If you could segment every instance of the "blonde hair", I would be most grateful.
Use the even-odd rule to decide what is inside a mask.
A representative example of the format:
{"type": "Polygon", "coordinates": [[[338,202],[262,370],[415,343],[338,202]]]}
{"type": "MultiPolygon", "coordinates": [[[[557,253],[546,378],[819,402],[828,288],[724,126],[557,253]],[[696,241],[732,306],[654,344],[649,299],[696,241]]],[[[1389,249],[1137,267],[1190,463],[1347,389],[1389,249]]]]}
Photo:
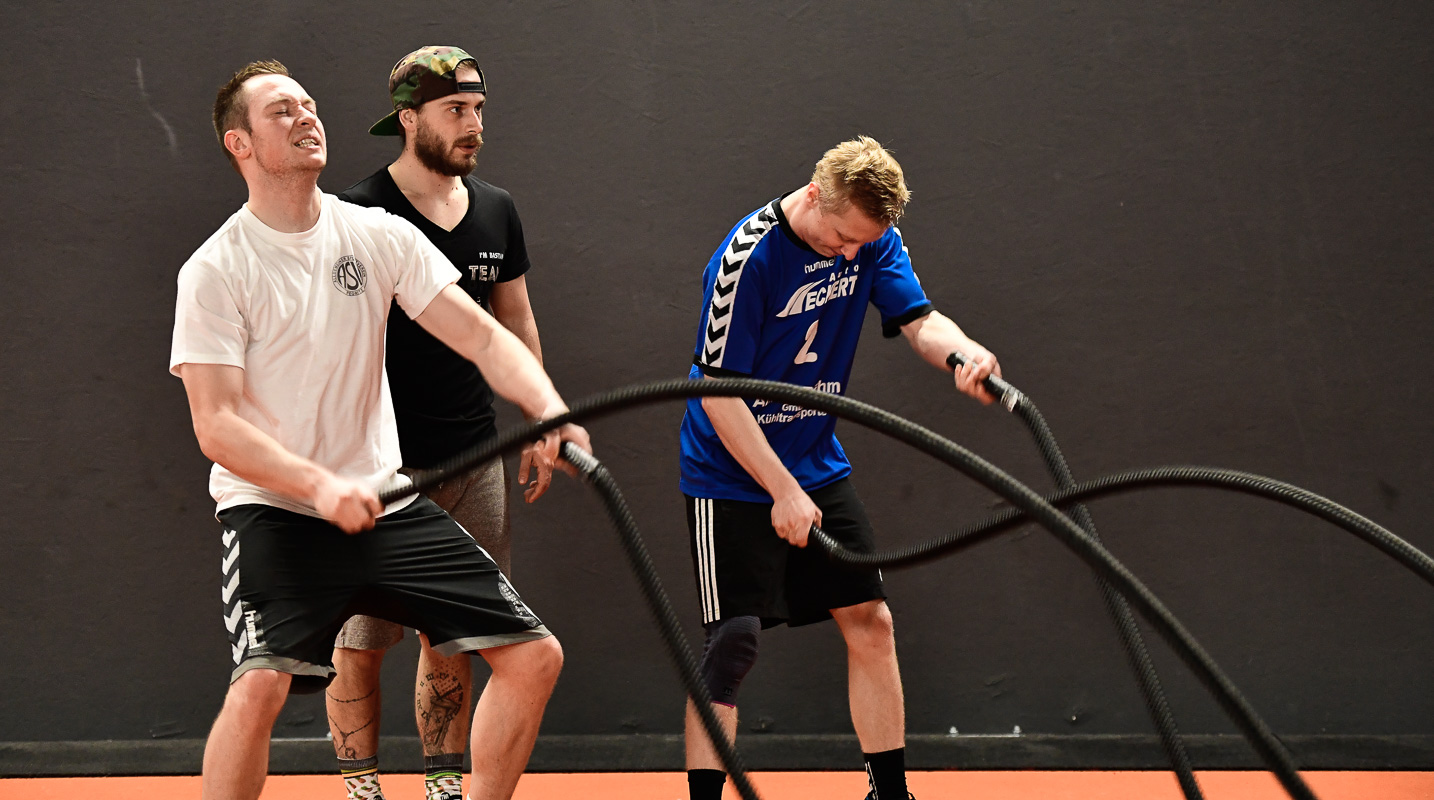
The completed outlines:
{"type": "Polygon", "coordinates": [[[852,204],[871,220],[887,225],[893,225],[899,220],[910,197],[901,166],[878,142],[868,136],[859,136],[828,150],[816,165],[811,179],[820,189],[819,204],[824,213],[840,213],[852,204]]]}

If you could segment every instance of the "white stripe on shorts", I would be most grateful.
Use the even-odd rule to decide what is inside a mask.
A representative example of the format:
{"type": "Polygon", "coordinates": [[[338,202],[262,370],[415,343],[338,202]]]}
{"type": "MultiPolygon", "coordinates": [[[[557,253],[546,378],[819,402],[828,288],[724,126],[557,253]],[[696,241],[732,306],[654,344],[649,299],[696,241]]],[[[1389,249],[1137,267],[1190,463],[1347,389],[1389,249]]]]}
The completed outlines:
{"type": "Polygon", "coordinates": [[[698,569],[699,587],[703,608],[703,624],[709,623],[720,619],[720,606],[718,598],[713,516],[714,512],[712,499],[694,498],[696,548],[698,555],[698,569]]]}

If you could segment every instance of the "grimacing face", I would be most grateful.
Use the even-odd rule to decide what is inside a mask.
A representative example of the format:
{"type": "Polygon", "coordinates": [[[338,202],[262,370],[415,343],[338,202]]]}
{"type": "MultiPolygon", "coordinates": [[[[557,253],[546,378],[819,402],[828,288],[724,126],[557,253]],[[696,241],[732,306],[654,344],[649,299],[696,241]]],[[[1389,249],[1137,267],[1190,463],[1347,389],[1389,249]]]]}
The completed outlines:
{"type": "MultiPolygon", "coordinates": [[[[481,116],[487,95],[481,93],[460,92],[427,102],[412,111],[415,117],[414,144],[415,155],[430,170],[441,175],[460,177],[470,174],[476,167],[478,151],[482,148],[483,120],[481,116]]],[[[454,76],[460,82],[479,80],[477,70],[465,63],[459,67],[454,76]]]]}
{"type": "Polygon", "coordinates": [[[235,129],[226,133],[226,145],[234,138],[235,142],[250,150],[256,164],[262,172],[273,175],[321,171],[327,163],[326,137],[322,123],[317,115],[315,102],[296,81],[288,76],[270,74],[253,77],[244,83],[243,90],[246,94],[249,131],[235,129]]]}

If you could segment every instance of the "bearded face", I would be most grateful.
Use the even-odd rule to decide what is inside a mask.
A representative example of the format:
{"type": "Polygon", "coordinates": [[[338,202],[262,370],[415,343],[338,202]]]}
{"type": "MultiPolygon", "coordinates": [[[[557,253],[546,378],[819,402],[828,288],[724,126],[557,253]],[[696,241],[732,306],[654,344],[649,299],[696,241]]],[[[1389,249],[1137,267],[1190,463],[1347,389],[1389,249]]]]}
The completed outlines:
{"type": "Polygon", "coordinates": [[[416,128],[414,142],[414,152],[421,163],[432,172],[449,177],[463,177],[474,171],[483,141],[481,133],[468,133],[449,140],[420,116],[416,128]]]}

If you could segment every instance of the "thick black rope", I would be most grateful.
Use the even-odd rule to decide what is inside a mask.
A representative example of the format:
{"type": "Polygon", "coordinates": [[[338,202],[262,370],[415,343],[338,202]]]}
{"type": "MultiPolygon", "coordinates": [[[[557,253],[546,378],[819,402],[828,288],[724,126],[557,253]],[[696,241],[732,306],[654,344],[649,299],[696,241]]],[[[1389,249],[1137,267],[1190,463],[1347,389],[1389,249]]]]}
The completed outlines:
{"type": "MultiPolygon", "coordinates": [[[[1060,508],[1077,502],[1139,490],[1167,487],[1206,487],[1241,493],[1274,501],[1323,519],[1355,535],[1408,569],[1429,584],[1434,585],[1434,559],[1378,524],[1334,502],[1293,485],[1258,475],[1227,469],[1193,466],[1170,466],[1125,472],[1082,483],[1050,494],[1044,499],[1060,508]]],[[[853,565],[892,568],[908,567],[936,560],[984,541],[1000,533],[1031,522],[1027,513],[1017,509],[1008,509],[985,520],[924,542],[890,551],[861,553],[843,550],[831,554],[835,560],[853,565]]]]}
{"type": "MultiPolygon", "coordinates": [[[[879,431],[930,454],[993,490],[1047,529],[1105,579],[1117,585],[1128,601],[1134,603],[1207,687],[1290,794],[1299,800],[1314,800],[1314,796],[1300,776],[1286,749],[1214,662],[1161,602],[1106,550],[1060,512],[1030,489],[964,448],[902,418],[857,401],[786,384],[746,379],[712,379],[695,381],[666,381],[621,389],[578,403],[566,414],[509,431],[417,477],[412,488],[391,490],[380,494],[385,503],[422,490],[571,422],[579,422],[632,406],[703,396],[751,397],[789,403],[829,413],[879,431]]],[[[836,543],[828,541],[822,544],[830,550],[836,543]]]]}
{"type": "Polygon", "coordinates": [[[747,775],[739,754],[722,729],[713,709],[713,703],[705,684],[700,678],[698,664],[690,648],[681,624],[663,587],[658,572],[648,553],[626,501],[608,470],[595,458],[569,442],[564,442],[561,455],[577,468],[581,477],[593,487],[601,499],[612,523],[619,533],[630,565],[637,576],[645,599],[661,632],[669,656],[678,669],[684,686],[718,755],[743,800],[760,800],[747,775]]]}
{"type": "MultiPolygon", "coordinates": [[[[1154,664],[1129,605],[1116,589],[1105,579],[1097,576],[1096,580],[1104,603],[1118,633],[1128,664],[1135,675],[1148,712],[1157,730],[1163,748],[1187,800],[1204,800],[1186,749],[1154,664]]],[[[1019,416],[1030,431],[1040,451],[1045,464],[1058,489],[1067,489],[1075,485],[1073,475],[1053,433],[1039,410],[1029,397],[1000,377],[992,375],[985,380],[986,388],[999,398],[1003,406],[1019,416]]],[[[1093,519],[1085,505],[1076,503],[1067,510],[1069,515],[1094,541],[1101,541],[1093,519]]],[[[967,362],[964,354],[952,353],[947,360],[948,367],[958,369],[967,362]]]]}

